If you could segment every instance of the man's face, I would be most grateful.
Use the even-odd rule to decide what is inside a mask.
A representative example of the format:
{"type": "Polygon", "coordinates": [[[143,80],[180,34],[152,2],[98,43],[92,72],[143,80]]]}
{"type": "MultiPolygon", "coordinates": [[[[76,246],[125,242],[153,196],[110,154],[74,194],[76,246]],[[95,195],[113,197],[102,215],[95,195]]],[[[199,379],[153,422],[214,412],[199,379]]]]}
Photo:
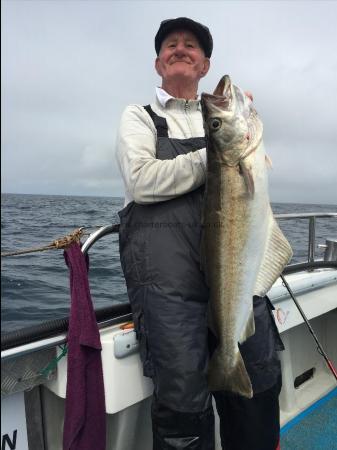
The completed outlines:
{"type": "Polygon", "coordinates": [[[163,81],[167,81],[180,78],[189,79],[192,81],[198,81],[207,74],[210,62],[208,58],[206,58],[203,50],[194,34],[188,31],[178,30],[168,34],[164,41],[163,41],[159,55],[156,59],[155,66],[158,74],[162,77],[163,81]]]}

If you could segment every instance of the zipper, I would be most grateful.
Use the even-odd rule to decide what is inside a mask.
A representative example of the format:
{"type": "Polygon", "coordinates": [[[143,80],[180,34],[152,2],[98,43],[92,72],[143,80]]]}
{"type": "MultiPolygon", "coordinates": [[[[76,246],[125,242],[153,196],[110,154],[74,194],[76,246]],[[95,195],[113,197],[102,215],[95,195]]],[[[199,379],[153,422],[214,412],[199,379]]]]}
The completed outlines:
{"type": "Polygon", "coordinates": [[[189,115],[190,109],[190,105],[188,100],[186,100],[185,103],[184,107],[184,111],[186,116],[187,123],[189,127],[190,132],[190,136],[193,136],[193,132],[194,132],[191,120],[189,115]]]}

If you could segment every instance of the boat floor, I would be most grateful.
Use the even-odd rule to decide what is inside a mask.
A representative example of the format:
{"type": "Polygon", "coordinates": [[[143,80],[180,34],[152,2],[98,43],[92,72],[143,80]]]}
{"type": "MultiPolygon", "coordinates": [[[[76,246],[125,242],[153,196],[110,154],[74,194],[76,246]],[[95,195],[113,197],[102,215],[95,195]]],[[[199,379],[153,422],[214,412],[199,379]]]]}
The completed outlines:
{"type": "Polygon", "coordinates": [[[304,411],[298,416],[281,428],[281,450],[316,450],[320,449],[333,450],[337,450],[337,387],[331,391],[331,392],[304,411]]]}

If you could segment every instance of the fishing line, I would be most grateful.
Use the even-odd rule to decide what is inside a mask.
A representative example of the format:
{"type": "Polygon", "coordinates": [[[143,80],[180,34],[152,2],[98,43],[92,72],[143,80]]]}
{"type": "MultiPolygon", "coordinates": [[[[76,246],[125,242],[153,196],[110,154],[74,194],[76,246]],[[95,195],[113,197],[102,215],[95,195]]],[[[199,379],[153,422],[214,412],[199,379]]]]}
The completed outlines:
{"type": "Polygon", "coordinates": [[[315,341],[317,345],[318,353],[322,355],[324,358],[326,362],[328,367],[332,373],[336,380],[337,380],[337,372],[331,361],[323,349],[309,322],[296,298],[295,297],[289,285],[282,274],[280,276],[282,280],[283,284],[287,289],[296,306],[300,313],[309,330],[315,341]]]}

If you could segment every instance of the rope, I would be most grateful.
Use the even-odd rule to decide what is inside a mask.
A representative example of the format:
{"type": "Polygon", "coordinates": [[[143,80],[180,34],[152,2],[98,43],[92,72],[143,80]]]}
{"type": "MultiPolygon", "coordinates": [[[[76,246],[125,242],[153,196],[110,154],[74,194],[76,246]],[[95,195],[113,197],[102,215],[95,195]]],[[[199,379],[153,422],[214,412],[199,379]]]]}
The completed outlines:
{"type": "Polygon", "coordinates": [[[71,233],[61,238],[54,240],[52,243],[42,247],[33,248],[16,251],[10,252],[1,253],[1,257],[14,256],[30,253],[43,251],[55,249],[63,249],[69,246],[71,243],[76,242],[80,243],[80,239],[84,234],[84,227],[76,229],[71,233]]]}
{"type": "Polygon", "coordinates": [[[67,344],[64,344],[63,348],[60,344],[58,347],[62,350],[59,356],[53,358],[47,366],[38,373],[48,379],[49,374],[55,369],[58,363],[63,357],[67,355],[68,349],[67,344]]]}

